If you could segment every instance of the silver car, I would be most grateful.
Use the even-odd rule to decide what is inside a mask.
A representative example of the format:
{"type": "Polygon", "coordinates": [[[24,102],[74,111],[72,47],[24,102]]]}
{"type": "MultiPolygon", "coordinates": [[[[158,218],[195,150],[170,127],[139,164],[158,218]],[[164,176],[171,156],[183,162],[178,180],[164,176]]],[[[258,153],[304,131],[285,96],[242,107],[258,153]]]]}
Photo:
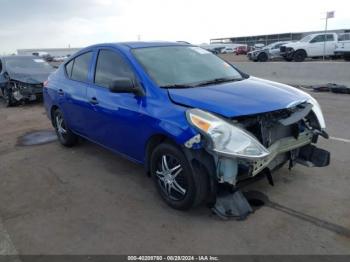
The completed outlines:
{"type": "Polygon", "coordinates": [[[271,59],[275,59],[280,57],[280,47],[283,45],[288,43],[289,42],[284,42],[280,41],[282,42],[276,42],[266,46],[264,48],[257,50],[252,51],[247,54],[248,58],[253,61],[256,61],[265,62],[271,59]]]}

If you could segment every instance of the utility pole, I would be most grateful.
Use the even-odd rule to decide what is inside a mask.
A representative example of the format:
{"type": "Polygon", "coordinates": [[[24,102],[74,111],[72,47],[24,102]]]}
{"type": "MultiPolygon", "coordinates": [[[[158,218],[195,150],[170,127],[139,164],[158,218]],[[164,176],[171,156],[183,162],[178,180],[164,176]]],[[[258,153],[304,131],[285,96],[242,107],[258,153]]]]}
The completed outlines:
{"type": "Polygon", "coordinates": [[[324,36],[323,53],[323,61],[325,60],[326,48],[326,44],[327,38],[326,36],[328,24],[328,19],[330,18],[334,18],[334,11],[328,11],[327,13],[326,11],[325,26],[324,36]]]}

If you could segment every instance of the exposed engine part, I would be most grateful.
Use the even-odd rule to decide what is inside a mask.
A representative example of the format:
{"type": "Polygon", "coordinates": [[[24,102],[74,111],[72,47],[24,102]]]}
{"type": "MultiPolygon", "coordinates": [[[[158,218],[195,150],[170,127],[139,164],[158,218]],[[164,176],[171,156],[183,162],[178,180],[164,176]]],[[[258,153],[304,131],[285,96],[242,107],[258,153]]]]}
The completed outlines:
{"type": "Polygon", "coordinates": [[[237,181],[238,167],[237,159],[223,158],[219,158],[217,165],[217,172],[220,184],[221,183],[225,183],[225,182],[230,184],[235,185],[237,181]]]}
{"type": "Polygon", "coordinates": [[[306,117],[310,112],[312,108],[312,105],[308,103],[305,103],[294,108],[298,109],[289,116],[289,117],[282,119],[279,120],[279,121],[282,125],[287,126],[295,123],[306,117]]]}

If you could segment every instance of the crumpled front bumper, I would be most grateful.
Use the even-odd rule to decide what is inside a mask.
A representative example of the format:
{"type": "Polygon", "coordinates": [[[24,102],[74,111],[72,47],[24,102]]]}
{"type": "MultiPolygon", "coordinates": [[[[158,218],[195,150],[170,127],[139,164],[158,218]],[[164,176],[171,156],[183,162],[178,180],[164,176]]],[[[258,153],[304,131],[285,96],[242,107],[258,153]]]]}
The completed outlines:
{"type": "Polygon", "coordinates": [[[36,84],[31,85],[23,83],[15,83],[12,92],[13,90],[13,97],[18,101],[24,100],[33,101],[37,99],[42,97],[43,93],[43,84],[36,84]]]}

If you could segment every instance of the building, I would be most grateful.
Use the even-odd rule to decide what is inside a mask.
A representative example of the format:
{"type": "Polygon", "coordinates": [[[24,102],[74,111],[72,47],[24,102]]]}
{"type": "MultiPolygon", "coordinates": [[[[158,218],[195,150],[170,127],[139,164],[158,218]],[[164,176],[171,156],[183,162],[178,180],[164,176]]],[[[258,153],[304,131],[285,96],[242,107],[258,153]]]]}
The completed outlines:
{"type": "MultiPolygon", "coordinates": [[[[228,43],[242,44],[250,46],[254,46],[256,44],[262,44],[267,45],[275,42],[282,41],[295,41],[299,40],[305,36],[310,35],[308,34],[321,33],[325,31],[311,31],[309,32],[287,33],[274,34],[260,35],[249,36],[237,37],[233,37],[219,38],[211,39],[210,42],[211,44],[228,43]]],[[[332,32],[340,34],[343,33],[349,33],[350,29],[341,29],[337,30],[329,30],[326,32],[332,32]]]]}
{"type": "Polygon", "coordinates": [[[34,49],[18,49],[17,52],[18,55],[32,55],[36,53],[37,54],[48,54],[54,57],[69,56],[75,53],[81,49],[82,48],[36,48],[34,49]]]}

